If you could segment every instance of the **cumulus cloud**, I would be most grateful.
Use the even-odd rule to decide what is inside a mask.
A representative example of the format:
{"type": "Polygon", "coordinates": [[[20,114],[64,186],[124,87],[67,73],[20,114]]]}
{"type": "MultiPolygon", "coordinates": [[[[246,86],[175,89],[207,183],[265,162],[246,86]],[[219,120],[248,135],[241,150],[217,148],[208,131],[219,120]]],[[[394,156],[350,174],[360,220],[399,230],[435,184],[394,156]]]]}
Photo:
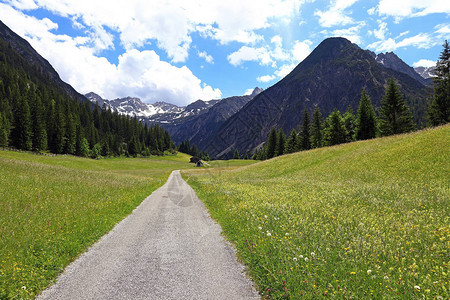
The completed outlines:
{"type": "Polygon", "coordinates": [[[440,40],[437,35],[433,35],[426,33],[419,33],[419,34],[409,37],[403,39],[397,42],[394,38],[389,38],[385,40],[381,40],[370,44],[367,48],[377,51],[377,52],[394,51],[399,48],[412,46],[417,48],[428,49],[438,44],[440,40]]]}
{"type": "Polygon", "coordinates": [[[330,27],[338,25],[346,25],[354,23],[354,20],[350,17],[346,11],[346,10],[359,0],[334,0],[328,10],[324,11],[318,10],[314,11],[314,15],[319,17],[319,24],[323,27],[330,27]]]}
{"type": "Polygon", "coordinates": [[[208,52],[204,51],[201,51],[203,52],[198,51],[197,55],[201,58],[205,59],[205,61],[211,64],[214,64],[214,60],[212,56],[206,53],[208,52]]]}
{"type": "Polygon", "coordinates": [[[276,77],[275,75],[265,75],[263,76],[257,77],[257,81],[262,82],[264,83],[269,82],[277,78],[276,77]]]}
{"type": "Polygon", "coordinates": [[[416,68],[417,67],[431,67],[436,66],[436,61],[434,61],[426,59],[421,59],[418,61],[413,63],[412,66],[416,68]]]}
{"type": "Polygon", "coordinates": [[[242,46],[240,49],[228,55],[227,59],[232,65],[237,66],[241,65],[243,62],[250,61],[258,61],[260,65],[266,65],[273,62],[270,54],[268,49],[264,47],[255,48],[246,46],[242,46]]]}
{"type": "Polygon", "coordinates": [[[19,9],[34,9],[41,7],[61,16],[72,19],[74,25],[81,27],[85,26],[88,30],[106,28],[118,33],[122,45],[128,50],[141,47],[149,43],[154,43],[161,49],[165,51],[172,62],[183,62],[187,59],[191,45],[193,32],[199,32],[224,44],[235,41],[247,44],[254,44],[264,38],[255,31],[270,27],[274,24],[276,19],[290,20],[305,0],[268,0],[264,1],[254,0],[230,0],[225,2],[221,0],[192,0],[188,1],[180,0],[153,1],[141,0],[130,0],[126,1],[114,0],[76,0],[13,0],[10,4],[19,9]]]}
{"type": "Polygon", "coordinates": [[[415,0],[404,0],[400,1],[384,0],[380,0],[378,7],[378,12],[380,15],[391,16],[400,19],[407,17],[414,17],[423,16],[434,13],[450,13],[450,1],[434,0],[421,1],[415,0]]]}
{"type": "Polygon", "coordinates": [[[288,74],[293,68],[307,57],[311,52],[312,41],[308,40],[300,41],[295,41],[291,50],[287,50],[282,47],[283,41],[279,34],[271,38],[271,44],[262,47],[256,48],[245,46],[241,47],[239,50],[228,55],[228,60],[233,66],[238,66],[248,61],[255,61],[262,65],[270,65],[276,69],[273,75],[264,75],[256,78],[258,82],[270,82],[278,77],[281,78],[288,74]],[[277,65],[281,63],[281,67],[277,65]]]}
{"type": "MultiPolygon", "coordinates": [[[[101,45],[96,35],[92,35],[73,37],[55,34],[50,31],[57,28],[57,24],[47,19],[39,19],[25,15],[9,6],[0,3],[0,19],[7,23],[13,31],[26,38],[37,51],[45,56],[56,69],[63,80],[69,83],[82,93],[93,91],[108,99],[127,96],[137,96],[146,102],[161,101],[167,101],[180,105],[185,105],[198,99],[207,99],[220,98],[222,92],[206,84],[196,77],[186,66],[176,67],[167,62],[161,60],[159,56],[153,51],[141,51],[134,49],[128,50],[119,57],[117,65],[110,63],[106,58],[95,55],[99,48],[108,47],[108,43],[101,45]]],[[[99,39],[108,41],[109,37],[104,37],[99,39]]]]}

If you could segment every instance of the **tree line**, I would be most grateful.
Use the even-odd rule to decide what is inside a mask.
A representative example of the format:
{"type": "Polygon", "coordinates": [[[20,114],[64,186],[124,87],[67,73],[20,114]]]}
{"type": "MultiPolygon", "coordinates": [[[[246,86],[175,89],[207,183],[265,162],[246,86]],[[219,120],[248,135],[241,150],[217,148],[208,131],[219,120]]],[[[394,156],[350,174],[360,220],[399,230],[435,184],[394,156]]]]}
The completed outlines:
{"type": "Polygon", "coordinates": [[[37,67],[31,65],[23,58],[16,53],[7,42],[0,40],[0,147],[11,147],[21,150],[41,152],[48,152],[56,154],[69,154],[86,157],[113,156],[161,155],[166,151],[174,150],[175,146],[168,132],[158,125],[148,126],[139,122],[137,118],[122,115],[105,108],[101,109],[97,104],[93,107],[89,102],[80,103],[69,97],[58,87],[52,84],[37,67]]]}
{"type": "MultiPolygon", "coordinates": [[[[350,106],[343,115],[336,108],[327,118],[323,119],[319,108],[315,107],[311,118],[305,107],[299,133],[294,128],[287,138],[282,129],[278,130],[272,128],[264,147],[253,155],[253,159],[263,160],[290,153],[349,142],[374,138],[380,136],[386,136],[409,132],[416,129],[411,112],[392,77],[388,82],[386,90],[377,116],[366,90],[362,91],[359,105],[356,116],[350,106]]],[[[433,80],[433,93],[427,110],[428,124],[432,126],[439,126],[450,122],[450,50],[449,45],[446,40],[435,70],[433,80]]]]}

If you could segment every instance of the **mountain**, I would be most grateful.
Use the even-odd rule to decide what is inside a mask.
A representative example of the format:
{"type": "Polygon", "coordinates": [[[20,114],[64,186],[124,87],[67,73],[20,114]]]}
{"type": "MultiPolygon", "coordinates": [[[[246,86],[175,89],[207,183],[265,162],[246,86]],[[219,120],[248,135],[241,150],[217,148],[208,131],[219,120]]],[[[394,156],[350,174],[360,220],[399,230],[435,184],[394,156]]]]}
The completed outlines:
{"type": "Polygon", "coordinates": [[[163,102],[158,102],[154,104],[147,104],[142,102],[139,98],[133,97],[118,98],[113,100],[102,99],[104,98],[92,92],[85,95],[91,102],[96,103],[101,107],[105,106],[105,107],[124,115],[132,116],[136,116],[141,118],[155,116],[153,115],[168,113],[177,113],[182,111],[182,108],[175,105],[163,102]]]}
{"type": "Polygon", "coordinates": [[[169,132],[174,142],[179,143],[187,139],[190,140],[190,145],[195,144],[201,149],[205,149],[225,121],[236,113],[246,104],[264,90],[256,87],[250,95],[229,97],[221,100],[203,113],[188,119],[181,123],[165,126],[165,127],[169,132]]]}
{"type": "Polygon", "coordinates": [[[413,69],[416,71],[414,72],[416,72],[422,77],[426,79],[431,79],[436,76],[433,72],[435,69],[435,67],[417,67],[413,69]]]}
{"type": "MultiPolygon", "coordinates": [[[[395,53],[391,52],[387,52],[385,53],[381,53],[374,56],[375,61],[386,67],[394,70],[408,75],[425,85],[430,85],[431,83],[430,81],[423,77],[415,71],[415,69],[410,66],[398,57],[395,53]]],[[[370,52],[373,57],[374,53],[370,52]]]]}
{"type": "Polygon", "coordinates": [[[342,112],[350,105],[355,112],[358,107],[362,89],[365,88],[376,108],[380,107],[380,101],[384,94],[387,80],[392,77],[396,81],[411,107],[416,122],[421,120],[425,112],[426,100],[424,96],[427,91],[427,87],[409,75],[384,66],[376,61],[370,53],[362,49],[343,38],[328,38],[319,44],[306,59],[301,62],[295,69],[279,82],[258,95],[224,123],[218,131],[211,143],[204,149],[214,158],[229,158],[236,148],[240,153],[253,152],[255,148],[260,147],[265,142],[272,127],[281,128],[287,133],[300,124],[302,113],[305,108],[311,113],[316,105],[320,108],[323,116],[328,116],[335,107],[342,112]]]}
{"type": "Polygon", "coordinates": [[[87,102],[86,98],[75,90],[73,87],[61,80],[59,75],[46,59],[45,59],[39,54],[36,51],[29,43],[14,32],[2,22],[0,20],[0,38],[9,44],[12,50],[13,50],[24,59],[34,68],[33,72],[43,80],[51,83],[60,89],[66,95],[81,102],[87,102]]]}

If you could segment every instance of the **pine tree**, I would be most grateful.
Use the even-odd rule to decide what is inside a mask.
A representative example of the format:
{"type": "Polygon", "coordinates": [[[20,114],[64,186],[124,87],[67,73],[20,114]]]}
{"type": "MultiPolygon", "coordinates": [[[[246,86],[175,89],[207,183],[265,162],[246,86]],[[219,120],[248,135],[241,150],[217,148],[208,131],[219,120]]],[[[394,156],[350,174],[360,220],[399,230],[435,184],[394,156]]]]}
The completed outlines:
{"type": "Polygon", "coordinates": [[[444,49],[442,51],[436,66],[435,73],[436,77],[433,78],[434,84],[434,92],[433,97],[428,109],[428,118],[431,126],[436,126],[450,122],[450,47],[447,40],[443,44],[444,49]]]}
{"type": "Polygon", "coordinates": [[[233,156],[233,159],[240,159],[240,155],[238,151],[238,149],[235,149],[233,156]]]}
{"type": "Polygon", "coordinates": [[[363,90],[361,94],[361,98],[359,106],[357,113],[356,122],[355,136],[357,140],[363,140],[375,138],[377,125],[376,124],[376,117],[375,112],[370,99],[365,90],[363,90]]]}
{"type": "Polygon", "coordinates": [[[311,142],[311,148],[317,148],[322,147],[323,143],[323,136],[322,132],[323,130],[323,125],[322,116],[319,107],[316,107],[313,113],[310,132],[311,134],[310,140],[311,142]]]}
{"type": "Polygon", "coordinates": [[[44,118],[44,109],[41,100],[38,95],[34,100],[33,106],[32,117],[32,147],[33,151],[41,151],[46,150],[47,146],[47,135],[46,126],[44,118]]]}
{"type": "Polygon", "coordinates": [[[275,153],[276,153],[275,156],[279,156],[284,154],[286,142],[286,138],[285,134],[282,129],[280,129],[277,136],[278,137],[277,142],[277,147],[275,153]]]}
{"type": "Polygon", "coordinates": [[[21,150],[32,150],[32,141],[31,120],[30,109],[28,103],[26,99],[20,96],[16,101],[16,106],[14,112],[14,120],[13,129],[11,134],[11,138],[13,146],[21,150]]]}
{"type": "Polygon", "coordinates": [[[76,140],[76,128],[72,114],[69,113],[67,118],[66,119],[65,139],[64,148],[64,153],[69,154],[75,154],[76,140]]]}
{"type": "Polygon", "coordinates": [[[353,111],[353,110],[350,105],[345,113],[344,112],[343,118],[344,122],[344,126],[346,130],[346,142],[351,142],[355,140],[355,122],[356,124],[355,117],[353,111]]]}
{"type": "Polygon", "coordinates": [[[302,121],[302,123],[299,134],[299,150],[307,150],[311,149],[311,143],[310,138],[311,140],[310,128],[310,124],[309,115],[307,110],[305,106],[302,121]]]}
{"type": "Polygon", "coordinates": [[[385,95],[381,101],[380,116],[380,131],[381,135],[386,136],[390,135],[403,133],[408,132],[414,129],[411,113],[405,101],[393,79],[391,78],[388,83],[385,95]]]}
{"type": "Polygon", "coordinates": [[[6,116],[6,114],[3,114],[0,110],[0,147],[7,147],[8,145],[9,139],[10,127],[9,122],[6,116]]]}
{"type": "Polygon", "coordinates": [[[277,140],[278,140],[277,136],[277,132],[275,128],[276,127],[273,127],[270,133],[267,141],[265,155],[267,160],[268,159],[272,158],[275,156],[275,152],[277,147],[277,140]]]}
{"type": "Polygon", "coordinates": [[[327,125],[325,129],[325,141],[328,146],[340,144],[346,142],[346,138],[347,134],[346,129],[345,131],[344,121],[339,111],[340,110],[335,109],[328,117],[326,121],[327,125]]]}
{"type": "Polygon", "coordinates": [[[285,152],[287,154],[296,152],[298,148],[298,135],[295,129],[292,129],[292,130],[287,140],[285,152]]]}

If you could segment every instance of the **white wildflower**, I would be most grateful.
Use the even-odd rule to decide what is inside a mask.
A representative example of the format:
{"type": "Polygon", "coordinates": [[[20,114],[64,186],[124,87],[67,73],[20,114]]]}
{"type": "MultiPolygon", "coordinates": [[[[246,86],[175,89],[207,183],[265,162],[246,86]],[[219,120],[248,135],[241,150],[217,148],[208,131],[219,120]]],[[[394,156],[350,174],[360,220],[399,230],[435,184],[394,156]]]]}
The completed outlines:
{"type": "Polygon", "coordinates": [[[420,290],[420,286],[416,285],[415,284],[414,289],[419,291],[420,290]]]}
{"type": "Polygon", "coordinates": [[[258,229],[261,230],[262,230],[262,227],[259,226],[258,229]]]}
{"type": "Polygon", "coordinates": [[[297,261],[297,258],[295,257],[294,256],[293,261],[297,261]]]}
{"type": "Polygon", "coordinates": [[[305,262],[308,262],[309,261],[308,257],[306,257],[304,258],[305,262]]]}
{"type": "Polygon", "coordinates": [[[386,274],[384,277],[385,280],[389,280],[389,278],[386,274]]]}
{"type": "Polygon", "coordinates": [[[311,256],[314,257],[315,256],[315,252],[311,252],[311,256]]]}
{"type": "Polygon", "coordinates": [[[270,232],[269,232],[267,232],[267,236],[269,236],[270,238],[271,234],[270,232]]]}
{"type": "Polygon", "coordinates": [[[299,258],[302,259],[303,259],[303,255],[300,255],[299,258]]]}
{"type": "Polygon", "coordinates": [[[367,269],[367,273],[369,276],[372,272],[373,271],[369,269],[368,271],[367,269]]]}
{"type": "Polygon", "coordinates": [[[285,236],[289,236],[289,233],[285,233],[285,236]]]}

